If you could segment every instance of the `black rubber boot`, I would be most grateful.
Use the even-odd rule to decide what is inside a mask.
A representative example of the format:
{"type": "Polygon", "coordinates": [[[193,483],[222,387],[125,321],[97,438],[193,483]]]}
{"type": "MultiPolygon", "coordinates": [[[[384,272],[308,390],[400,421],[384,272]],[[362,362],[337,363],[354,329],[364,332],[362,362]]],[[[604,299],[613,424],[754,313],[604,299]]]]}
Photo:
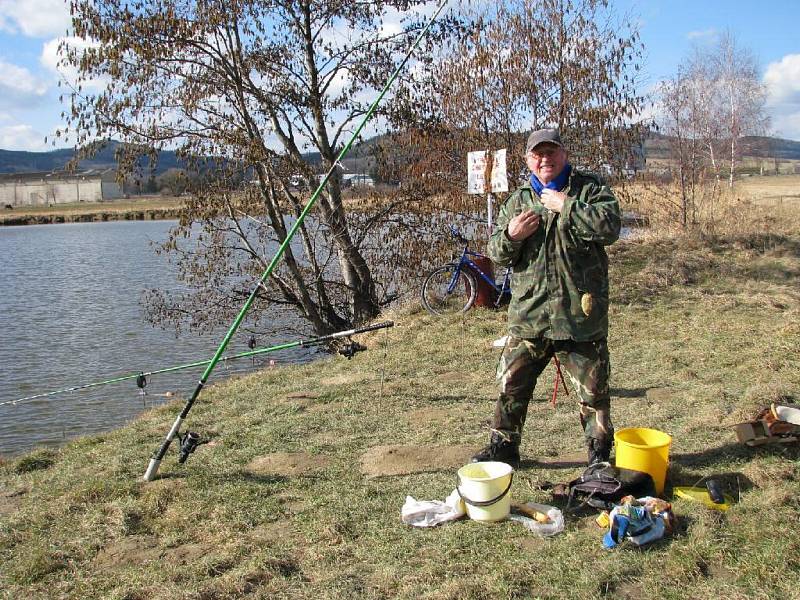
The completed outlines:
{"type": "Polygon", "coordinates": [[[595,439],[591,439],[588,444],[588,464],[590,466],[598,462],[610,462],[611,444],[609,441],[595,439]]]}
{"type": "Polygon", "coordinates": [[[489,444],[471,458],[471,462],[497,461],[506,463],[516,469],[519,465],[520,459],[518,444],[507,440],[500,435],[493,432],[489,444]]]}

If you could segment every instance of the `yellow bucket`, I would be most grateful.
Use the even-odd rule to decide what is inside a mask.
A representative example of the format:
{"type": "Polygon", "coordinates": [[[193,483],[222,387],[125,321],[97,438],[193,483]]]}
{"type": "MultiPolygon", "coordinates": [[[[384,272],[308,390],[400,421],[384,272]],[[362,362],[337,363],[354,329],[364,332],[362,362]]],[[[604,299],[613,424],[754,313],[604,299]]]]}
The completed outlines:
{"type": "Polygon", "coordinates": [[[644,428],[627,428],[615,432],[616,455],[615,462],[617,467],[631,469],[650,474],[654,482],[657,495],[661,494],[664,489],[667,468],[669,461],[669,450],[672,440],[671,436],[659,430],[644,428]]]}
{"type": "Polygon", "coordinates": [[[511,497],[509,493],[513,477],[513,468],[506,463],[491,461],[467,464],[458,470],[459,484],[457,488],[459,494],[465,503],[468,516],[472,519],[484,522],[494,522],[506,519],[510,512],[511,497]]]}

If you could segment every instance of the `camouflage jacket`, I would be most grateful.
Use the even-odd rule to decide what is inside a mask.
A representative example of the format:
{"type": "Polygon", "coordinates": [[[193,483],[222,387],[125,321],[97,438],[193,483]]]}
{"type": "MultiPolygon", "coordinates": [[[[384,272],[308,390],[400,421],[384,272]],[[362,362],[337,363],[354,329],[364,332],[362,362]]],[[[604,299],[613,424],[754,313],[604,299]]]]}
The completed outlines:
{"type": "Polygon", "coordinates": [[[621,224],[620,208],[614,194],[596,175],[573,170],[564,191],[567,197],[560,214],[549,211],[541,203],[541,199],[528,184],[516,190],[503,205],[497,218],[495,229],[488,245],[488,254],[497,265],[513,267],[512,284],[512,297],[509,308],[509,333],[524,338],[546,337],[555,340],[589,341],[606,337],[608,328],[608,260],[604,247],[618,240],[621,224]],[[511,218],[530,208],[542,217],[539,227],[530,237],[520,241],[509,240],[507,226],[511,218]]]}

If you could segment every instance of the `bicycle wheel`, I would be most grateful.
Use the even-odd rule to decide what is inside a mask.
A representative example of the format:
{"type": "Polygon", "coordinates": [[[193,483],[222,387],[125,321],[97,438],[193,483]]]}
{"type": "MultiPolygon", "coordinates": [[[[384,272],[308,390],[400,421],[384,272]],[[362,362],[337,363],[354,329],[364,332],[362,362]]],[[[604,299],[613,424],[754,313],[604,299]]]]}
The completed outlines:
{"type": "Polygon", "coordinates": [[[456,264],[448,264],[436,269],[429,274],[422,287],[421,297],[423,305],[429,312],[439,315],[467,311],[474,304],[477,293],[477,287],[474,275],[470,272],[462,268],[457,274],[457,280],[453,284],[453,279],[458,267],[456,264]]]}

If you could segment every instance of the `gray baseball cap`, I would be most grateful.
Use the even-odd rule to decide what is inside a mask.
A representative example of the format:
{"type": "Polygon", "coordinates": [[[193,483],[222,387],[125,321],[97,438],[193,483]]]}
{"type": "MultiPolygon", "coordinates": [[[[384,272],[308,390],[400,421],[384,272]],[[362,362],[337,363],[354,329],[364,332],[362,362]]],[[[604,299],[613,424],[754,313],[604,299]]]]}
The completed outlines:
{"type": "Polygon", "coordinates": [[[532,132],[528,138],[526,146],[526,153],[530,151],[540,144],[545,142],[554,144],[563,148],[563,145],[559,133],[557,129],[541,129],[532,132]]]}

